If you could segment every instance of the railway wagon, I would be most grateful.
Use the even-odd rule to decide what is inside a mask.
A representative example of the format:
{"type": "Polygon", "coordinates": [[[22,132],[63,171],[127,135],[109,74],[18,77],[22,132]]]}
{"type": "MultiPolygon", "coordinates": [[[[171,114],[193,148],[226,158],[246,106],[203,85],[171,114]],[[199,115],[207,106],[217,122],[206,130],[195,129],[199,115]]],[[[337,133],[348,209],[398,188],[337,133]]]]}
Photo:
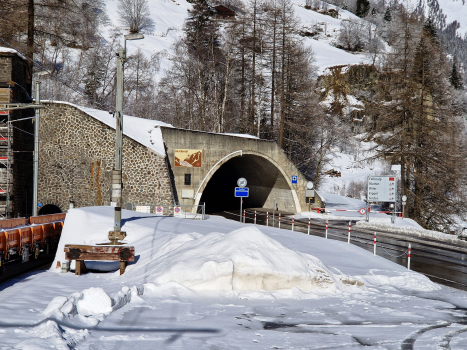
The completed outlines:
{"type": "Polygon", "coordinates": [[[37,259],[41,251],[45,251],[48,254],[52,248],[56,247],[60,238],[61,233],[63,226],[63,221],[66,214],[55,214],[51,215],[46,215],[38,217],[24,218],[20,218],[8,220],[0,220],[0,227],[4,229],[0,233],[0,269],[3,268],[4,262],[9,260],[13,257],[22,256],[23,261],[28,261],[30,253],[33,253],[34,258],[37,259]],[[18,227],[12,228],[12,225],[17,225],[18,227]]]}

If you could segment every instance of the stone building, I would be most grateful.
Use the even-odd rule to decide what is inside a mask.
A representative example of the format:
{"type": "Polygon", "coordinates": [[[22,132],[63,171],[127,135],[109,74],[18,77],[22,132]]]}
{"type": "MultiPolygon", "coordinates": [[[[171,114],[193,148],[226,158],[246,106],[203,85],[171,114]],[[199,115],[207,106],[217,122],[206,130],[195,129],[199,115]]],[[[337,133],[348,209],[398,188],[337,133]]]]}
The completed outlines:
{"type": "MultiPolygon", "coordinates": [[[[115,118],[107,112],[75,106],[67,103],[43,102],[45,106],[40,122],[39,171],[38,188],[38,201],[42,206],[40,214],[62,211],[66,211],[71,203],[77,207],[111,205],[111,172],[115,163],[115,118]]],[[[159,125],[164,124],[156,121],[125,116],[123,129],[124,133],[123,144],[123,199],[122,208],[130,209],[139,205],[163,204],[168,205],[173,203],[164,150],[161,140],[159,125]]]]}

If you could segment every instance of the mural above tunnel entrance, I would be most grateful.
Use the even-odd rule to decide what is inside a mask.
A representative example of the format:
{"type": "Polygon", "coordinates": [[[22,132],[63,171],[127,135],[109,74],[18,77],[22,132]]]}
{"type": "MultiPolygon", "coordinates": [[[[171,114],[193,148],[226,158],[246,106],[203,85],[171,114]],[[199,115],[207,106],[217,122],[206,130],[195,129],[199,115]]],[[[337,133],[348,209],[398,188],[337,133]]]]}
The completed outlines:
{"type": "Polygon", "coordinates": [[[202,161],[202,150],[190,149],[174,149],[174,160],[175,167],[201,167],[202,161]]]}

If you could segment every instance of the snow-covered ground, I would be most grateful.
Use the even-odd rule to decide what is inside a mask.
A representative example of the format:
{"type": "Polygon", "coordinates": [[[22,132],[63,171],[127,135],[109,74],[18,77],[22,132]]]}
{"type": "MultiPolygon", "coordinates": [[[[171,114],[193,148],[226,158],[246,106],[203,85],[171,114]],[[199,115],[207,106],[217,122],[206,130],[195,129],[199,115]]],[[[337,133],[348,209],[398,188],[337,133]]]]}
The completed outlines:
{"type": "MultiPolygon", "coordinates": [[[[113,207],[92,207],[69,210],[55,260],[50,271],[36,272],[0,285],[0,349],[172,349],[460,349],[467,348],[466,319],[467,293],[432,283],[425,277],[355,246],[291,231],[239,223],[212,216],[207,221],[195,221],[123,210],[123,228],[127,233],[126,243],[135,246],[136,261],[128,266],[124,276],[117,272],[88,274],[76,277],[72,272],[61,274],[55,263],[64,260],[63,244],[91,244],[104,242],[113,226],[113,207]]],[[[91,268],[108,270],[111,263],[95,262],[91,268]]]]}

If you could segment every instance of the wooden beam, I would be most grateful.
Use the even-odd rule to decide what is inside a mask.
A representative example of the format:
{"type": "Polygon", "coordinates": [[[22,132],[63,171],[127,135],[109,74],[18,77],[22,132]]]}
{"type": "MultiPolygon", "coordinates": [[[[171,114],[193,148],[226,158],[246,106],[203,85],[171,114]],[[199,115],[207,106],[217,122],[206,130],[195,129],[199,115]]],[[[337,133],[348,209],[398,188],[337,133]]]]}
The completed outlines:
{"type": "Polygon", "coordinates": [[[86,273],[86,268],[85,264],[83,260],[76,260],[75,275],[80,275],[86,273]]]}

